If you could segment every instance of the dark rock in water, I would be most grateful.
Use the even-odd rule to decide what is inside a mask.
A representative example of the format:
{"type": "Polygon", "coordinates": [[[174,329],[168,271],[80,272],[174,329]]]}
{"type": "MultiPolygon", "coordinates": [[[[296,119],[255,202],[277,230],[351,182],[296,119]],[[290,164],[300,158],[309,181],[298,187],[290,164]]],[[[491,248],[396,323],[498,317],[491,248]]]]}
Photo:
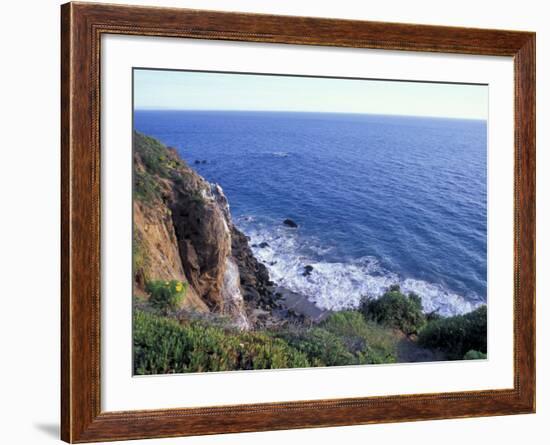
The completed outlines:
{"type": "Polygon", "coordinates": [[[194,164],[199,164],[202,162],[200,160],[196,160],[195,159],[194,164]]]}
{"type": "Polygon", "coordinates": [[[208,162],[206,160],[202,160],[202,164],[206,164],[208,162]]]}
{"type": "Polygon", "coordinates": [[[292,228],[297,228],[298,226],[298,224],[291,219],[288,219],[288,218],[284,220],[283,223],[285,225],[292,228]]]}
{"type": "Polygon", "coordinates": [[[304,268],[304,272],[301,274],[304,276],[308,276],[312,274],[310,273],[314,270],[313,266],[309,265],[306,265],[304,268]]]}
{"type": "Polygon", "coordinates": [[[272,266],[277,264],[277,261],[271,261],[269,264],[272,266]]]}
{"type": "Polygon", "coordinates": [[[266,242],[261,242],[259,245],[260,248],[264,248],[269,247],[269,244],[266,242]]]}

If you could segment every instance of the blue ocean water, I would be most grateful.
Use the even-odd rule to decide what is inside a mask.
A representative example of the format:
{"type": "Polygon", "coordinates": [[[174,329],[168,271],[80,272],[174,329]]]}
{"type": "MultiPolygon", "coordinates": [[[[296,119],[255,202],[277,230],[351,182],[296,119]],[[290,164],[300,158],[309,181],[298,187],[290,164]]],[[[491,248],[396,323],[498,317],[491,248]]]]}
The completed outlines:
{"type": "Polygon", "coordinates": [[[486,121],[391,116],[315,113],[164,111],[137,110],[134,116],[134,128],[178,149],[181,156],[205,178],[222,186],[229,200],[234,221],[251,239],[256,256],[266,264],[274,281],[307,296],[319,306],[332,309],[356,307],[362,295],[379,296],[390,284],[399,283],[404,291],[414,291],[421,295],[425,311],[437,310],[446,315],[466,312],[486,301],[486,248],[487,244],[486,179],[486,121]],[[286,217],[298,222],[299,229],[287,228],[281,223],[286,217]],[[304,265],[314,266],[311,275],[304,276],[304,265]],[[268,247],[259,248],[260,242],[268,242],[268,247]]]}

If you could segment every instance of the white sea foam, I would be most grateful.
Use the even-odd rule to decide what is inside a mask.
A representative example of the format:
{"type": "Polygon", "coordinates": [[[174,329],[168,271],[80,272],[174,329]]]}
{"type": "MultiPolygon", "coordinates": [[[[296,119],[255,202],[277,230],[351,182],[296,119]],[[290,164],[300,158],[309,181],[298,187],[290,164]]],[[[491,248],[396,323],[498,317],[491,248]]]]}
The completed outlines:
{"type": "Polygon", "coordinates": [[[274,151],[276,152],[272,152],[271,154],[276,157],[288,157],[289,155],[289,153],[288,152],[280,151],[274,151]]]}
{"type": "Polygon", "coordinates": [[[391,284],[399,284],[404,292],[414,292],[421,296],[425,312],[437,311],[441,315],[449,316],[468,312],[480,305],[453,292],[440,285],[410,278],[405,279],[384,268],[376,258],[367,256],[347,262],[315,261],[313,257],[321,258],[329,251],[313,240],[306,240],[299,236],[299,231],[282,227],[270,228],[246,224],[245,231],[249,238],[255,255],[268,269],[272,280],[279,285],[306,296],[318,306],[324,309],[337,310],[357,308],[363,296],[377,297],[383,294],[391,284]],[[313,267],[309,275],[304,275],[304,268],[307,264],[313,267]],[[268,243],[266,247],[260,247],[260,243],[268,243]]]}

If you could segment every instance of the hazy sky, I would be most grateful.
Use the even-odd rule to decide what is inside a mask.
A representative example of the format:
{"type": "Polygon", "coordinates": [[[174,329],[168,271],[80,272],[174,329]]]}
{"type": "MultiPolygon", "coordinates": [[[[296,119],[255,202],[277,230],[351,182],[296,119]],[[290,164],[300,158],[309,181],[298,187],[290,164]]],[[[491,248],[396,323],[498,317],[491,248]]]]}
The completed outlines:
{"type": "Polygon", "coordinates": [[[487,119],[488,105],[488,87],[484,85],[465,85],[365,80],[334,79],[307,77],[213,73],[135,69],[134,74],[134,105],[136,109],[228,110],[297,111],[362,113],[487,119]]]}

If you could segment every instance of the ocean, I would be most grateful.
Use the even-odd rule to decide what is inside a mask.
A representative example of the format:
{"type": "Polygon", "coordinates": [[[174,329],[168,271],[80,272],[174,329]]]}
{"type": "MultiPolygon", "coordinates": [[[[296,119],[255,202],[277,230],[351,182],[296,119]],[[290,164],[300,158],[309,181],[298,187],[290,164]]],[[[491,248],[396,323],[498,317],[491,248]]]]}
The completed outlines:
{"type": "Polygon", "coordinates": [[[335,310],[357,307],[363,296],[378,297],[390,284],[400,284],[402,290],[420,294],[425,312],[437,311],[444,316],[465,313],[486,302],[487,286],[487,142],[486,121],[395,116],[317,113],[196,111],[153,111],[137,110],[134,114],[134,128],[177,149],[183,159],[209,181],[219,183],[228,198],[234,223],[249,237],[255,256],[268,267],[271,279],[280,285],[305,295],[319,307],[335,310]],[[282,224],[287,217],[299,224],[296,230],[282,224]],[[303,274],[306,265],[313,267],[310,274],[303,274]]]}

